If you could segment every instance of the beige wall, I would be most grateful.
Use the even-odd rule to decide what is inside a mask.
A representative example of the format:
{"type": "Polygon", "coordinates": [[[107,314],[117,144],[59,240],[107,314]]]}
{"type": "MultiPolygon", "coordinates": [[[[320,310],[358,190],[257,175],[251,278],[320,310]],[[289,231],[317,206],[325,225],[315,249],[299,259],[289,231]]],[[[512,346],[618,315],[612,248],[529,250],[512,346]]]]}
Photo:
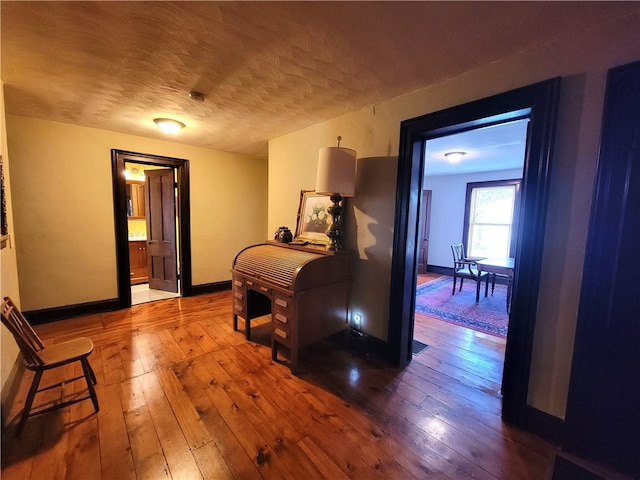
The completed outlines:
{"type": "Polygon", "coordinates": [[[194,285],[229,280],[231,263],[236,253],[245,246],[264,241],[266,228],[267,160],[243,155],[238,155],[124,134],[17,116],[7,115],[7,135],[9,151],[13,160],[11,173],[21,299],[23,310],[34,310],[117,298],[116,262],[111,165],[111,148],[186,159],[190,160],[191,202],[192,278],[194,285]]]}
{"type": "MultiPolygon", "coordinates": [[[[20,298],[18,286],[18,277],[16,259],[16,242],[14,233],[9,165],[9,158],[7,148],[7,144],[4,105],[3,84],[0,82],[0,150],[3,161],[4,184],[9,230],[11,238],[6,248],[0,250],[0,299],[9,296],[20,306],[20,298]]],[[[4,392],[4,387],[18,356],[19,350],[11,334],[3,325],[0,329],[0,356],[1,379],[0,388],[4,392]]]]}
{"type": "Polygon", "coordinates": [[[357,112],[272,140],[269,145],[269,232],[281,225],[295,226],[299,190],[314,188],[318,149],[335,144],[336,135],[343,136],[342,145],[358,151],[356,196],[347,202],[348,246],[357,251],[356,275],[352,299],[352,312],[363,313],[363,330],[381,339],[386,339],[389,319],[388,308],[394,215],[394,203],[399,133],[401,121],[558,76],[563,76],[558,128],[553,165],[539,307],[535,339],[529,402],[533,406],[558,417],[564,417],[594,174],[597,156],[602,103],[607,68],[640,59],[639,13],[637,8],[635,15],[596,30],[584,30],[577,36],[497,62],[433,86],[364,108],[357,112]]]}

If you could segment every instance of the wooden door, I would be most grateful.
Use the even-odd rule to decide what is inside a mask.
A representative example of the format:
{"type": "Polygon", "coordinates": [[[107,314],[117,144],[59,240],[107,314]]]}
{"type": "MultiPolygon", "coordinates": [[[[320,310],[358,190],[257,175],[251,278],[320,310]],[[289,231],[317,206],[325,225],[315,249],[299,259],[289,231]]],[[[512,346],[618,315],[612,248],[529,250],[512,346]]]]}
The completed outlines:
{"type": "Polygon", "coordinates": [[[145,170],[146,182],[145,192],[146,200],[147,246],[149,288],[178,293],[177,274],[176,229],[175,186],[173,169],[145,170]]]}
{"type": "Polygon", "coordinates": [[[421,205],[418,248],[417,261],[417,268],[419,274],[427,273],[429,236],[430,224],[430,211],[432,192],[431,190],[424,190],[423,192],[421,205]]]}
{"type": "Polygon", "coordinates": [[[638,246],[640,242],[639,212],[640,206],[640,62],[610,70],[608,75],[595,192],[586,251],[566,417],[567,448],[591,459],[609,464],[635,478],[640,478],[640,414],[638,409],[640,396],[640,320],[637,303],[640,296],[640,283],[638,279],[638,246]]]}

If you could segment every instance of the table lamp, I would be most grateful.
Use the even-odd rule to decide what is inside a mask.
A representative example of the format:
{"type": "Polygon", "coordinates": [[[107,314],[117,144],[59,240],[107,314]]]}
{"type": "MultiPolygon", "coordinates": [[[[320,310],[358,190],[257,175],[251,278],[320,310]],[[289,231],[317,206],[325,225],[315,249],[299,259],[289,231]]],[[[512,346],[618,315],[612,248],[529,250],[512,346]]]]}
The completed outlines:
{"type": "Polygon", "coordinates": [[[342,249],[341,240],[344,234],[342,223],[343,208],[341,204],[344,197],[354,197],[355,189],[356,157],[356,151],[348,148],[340,147],[340,142],[342,138],[338,136],[338,147],[325,147],[320,149],[315,193],[329,195],[333,204],[328,208],[328,212],[332,217],[332,223],[326,234],[331,240],[326,250],[336,251],[342,249]]]}

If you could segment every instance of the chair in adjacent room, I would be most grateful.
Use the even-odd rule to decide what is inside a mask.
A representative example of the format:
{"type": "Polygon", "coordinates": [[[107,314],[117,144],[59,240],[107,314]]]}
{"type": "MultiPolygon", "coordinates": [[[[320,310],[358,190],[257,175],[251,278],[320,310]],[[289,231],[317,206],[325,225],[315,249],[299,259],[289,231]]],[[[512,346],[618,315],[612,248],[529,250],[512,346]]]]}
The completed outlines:
{"type": "MultiPolygon", "coordinates": [[[[482,259],[482,257],[466,257],[465,253],[464,244],[460,243],[451,245],[454,265],[453,272],[453,284],[452,295],[455,295],[456,289],[457,279],[460,278],[459,291],[462,291],[463,283],[465,278],[474,280],[477,283],[481,283],[483,278],[486,279],[485,290],[485,298],[488,294],[488,272],[482,272],[478,273],[477,266],[475,262],[482,259]]],[[[479,303],[479,295],[476,293],[476,303],[479,303]]],[[[479,293],[479,288],[475,290],[479,293]]]]}
{"type": "Polygon", "coordinates": [[[13,335],[22,354],[25,366],[35,374],[25,402],[25,406],[17,430],[17,436],[21,433],[28,418],[37,415],[64,407],[84,400],[91,399],[96,412],[100,410],[95,390],[96,378],[87,358],[93,352],[93,343],[91,339],[86,337],[79,337],[49,346],[45,346],[24,316],[9,297],[5,297],[1,308],[2,322],[13,335]],[[31,412],[32,404],[37,393],[59,387],[82,378],[86,380],[88,394],[79,398],[74,397],[48,407],[31,412]],[[79,362],[82,367],[83,375],[67,379],[59,383],[38,389],[44,371],[67,365],[74,362],[79,362]]]}

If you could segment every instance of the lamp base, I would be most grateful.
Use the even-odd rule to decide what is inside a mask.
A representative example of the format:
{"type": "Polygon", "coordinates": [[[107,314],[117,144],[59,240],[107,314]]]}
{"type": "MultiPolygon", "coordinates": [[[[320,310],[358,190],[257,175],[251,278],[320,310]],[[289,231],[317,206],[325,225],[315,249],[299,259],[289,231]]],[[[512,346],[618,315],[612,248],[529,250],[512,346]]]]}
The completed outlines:
{"type": "Polygon", "coordinates": [[[343,198],[339,193],[335,193],[330,196],[330,200],[334,203],[327,210],[332,217],[332,223],[330,227],[326,232],[326,235],[330,238],[331,242],[327,245],[326,249],[330,251],[335,251],[342,250],[342,245],[341,240],[344,234],[342,224],[342,218],[343,208],[340,204],[343,198]]]}

